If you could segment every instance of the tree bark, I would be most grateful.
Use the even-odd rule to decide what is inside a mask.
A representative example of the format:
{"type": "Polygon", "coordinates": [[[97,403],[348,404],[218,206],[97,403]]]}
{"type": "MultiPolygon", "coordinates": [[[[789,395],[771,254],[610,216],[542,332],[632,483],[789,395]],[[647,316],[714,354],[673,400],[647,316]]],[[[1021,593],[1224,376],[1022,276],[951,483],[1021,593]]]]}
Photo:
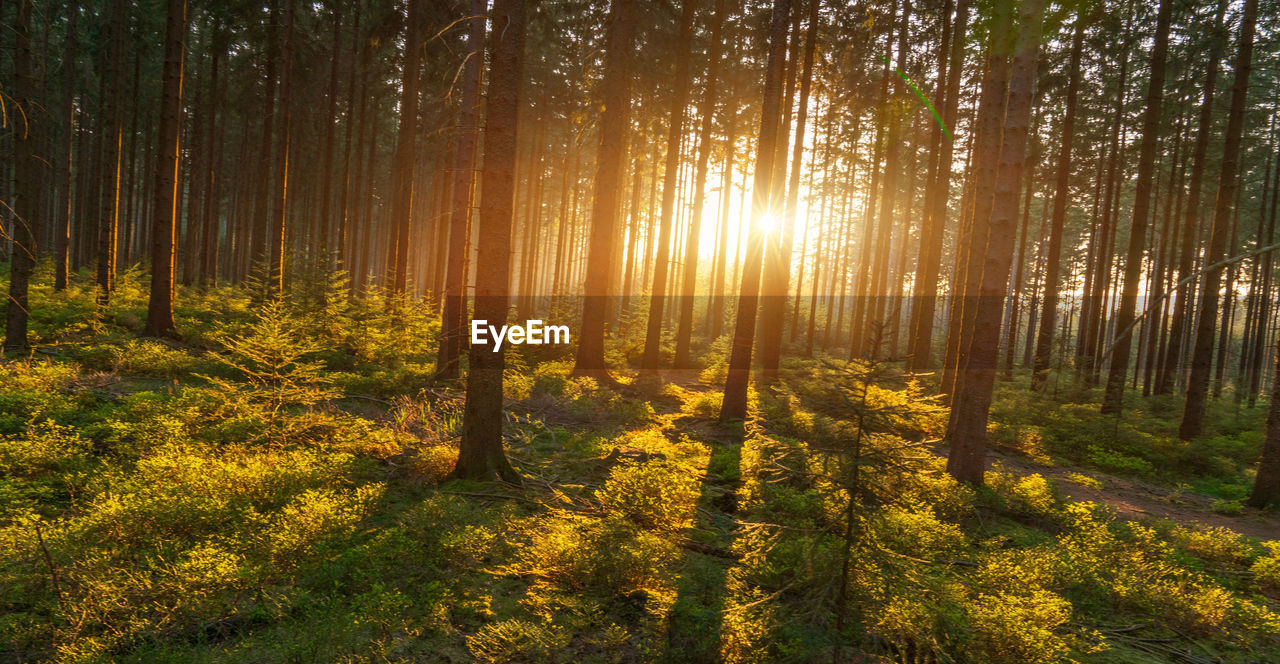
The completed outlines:
{"type": "MultiPolygon", "coordinates": [[[[478,219],[478,263],[487,267],[476,274],[475,319],[504,325],[508,315],[510,265],[520,93],[525,33],[525,0],[495,0],[491,13],[489,85],[486,105],[485,150],[480,189],[481,195],[478,219]]],[[[460,478],[495,479],[518,482],[519,477],[509,464],[503,448],[503,374],[505,366],[505,350],[494,346],[477,344],[470,347],[462,441],[453,475],[460,478]]]]}
{"type": "Polygon", "coordinates": [[[727,377],[720,416],[720,422],[745,420],[747,413],[747,393],[758,308],[765,235],[760,222],[774,211],[775,202],[773,176],[780,110],[780,101],[791,0],[773,0],[769,52],[764,83],[760,133],[758,140],[750,226],[747,247],[742,268],[741,281],[727,377]]]}
{"type": "Polygon", "coordinates": [[[187,29],[187,0],[167,0],[167,12],[162,80],[162,93],[158,132],[159,142],[154,176],[151,245],[152,270],[147,318],[143,334],[147,336],[175,338],[179,335],[173,318],[176,234],[180,205],[178,190],[179,149],[183,88],[183,66],[187,29]]]}
{"type": "Polygon", "coordinates": [[[595,184],[595,198],[592,214],[584,289],[583,311],[574,374],[608,378],[604,356],[604,342],[609,300],[613,286],[610,277],[618,228],[618,209],[630,116],[631,61],[634,57],[635,9],[633,0],[615,0],[611,5],[608,21],[604,79],[601,84],[604,107],[601,118],[600,137],[595,184]]]}
{"type": "Polygon", "coordinates": [[[476,155],[480,128],[481,100],[480,90],[484,52],[487,0],[472,0],[470,8],[467,55],[462,74],[462,95],[460,103],[458,125],[458,143],[452,183],[452,208],[450,212],[448,250],[445,281],[445,301],[436,369],[437,377],[444,379],[456,379],[459,374],[458,364],[463,342],[466,307],[465,294],[467,257],[469,252],[476,155]]]}
{"type": "Polygon", "coordinates": [[[1162,118],[1165,74],[1173,0],[1160,0],[1149,81],[1145,102],[1137,178],[1119,308],[1115,320],[1115,328],[1122,335],[1113,342],[1108,374],[1101,411],[1105,414],[1117,413],[1121,410],[1132,345],[1132,332],[1129,328],[1134,320],[1149,222],[1156,155],[1160,140],[1160,125],[1162,118]]]}
{"type": "MultiPolygon", "coordinates": [[[[980,287],[972,304],[975,312],[974,327],[957,372],[957,393],[953,396],[952,417],[948,434],[950,446],[947,471],[958,480],[974,484],[982,484],[985,468],[985,438],[996,367],[1002,309],[1010,275],[1019,197],[1034,87],[1043,12],[1043,0],[1028,0],[1021,5],[1017,43],[1008,83],[1009,94],[1005,110],[994,192],[989,218],[975,218],[975,238],[986,236],[986,241],[973,247],[985,246],[981,269],[980,287]]],[[[1008,0],[999,0],[992,34],[993,56],[1000,57],[1011,10],[1008,0]]],[[[994,153],[987,158],[998,159],[994,153]]]]}
{"type": "MultiPolygon", "coordinates": [[[[1258,4],[1258,0],[1246,0],[1241,24],[1225,141],[1209,246],[1204,259],[1204,265],[1212,265],[1223,259],[1230,232],[1231,219],[1239,186],[1240,150],[1242,140],[1258,4]]],[[[1205,406],[1209,384],[1216,320],[1218,312],[1218,292],[1221,281],[1222,268],[1206,271],[1199,299],[1199,319],[1197,323],[1187,394],[1179,435],[1182,440],[1190,440],[1202,434],[1205,406]]]]}

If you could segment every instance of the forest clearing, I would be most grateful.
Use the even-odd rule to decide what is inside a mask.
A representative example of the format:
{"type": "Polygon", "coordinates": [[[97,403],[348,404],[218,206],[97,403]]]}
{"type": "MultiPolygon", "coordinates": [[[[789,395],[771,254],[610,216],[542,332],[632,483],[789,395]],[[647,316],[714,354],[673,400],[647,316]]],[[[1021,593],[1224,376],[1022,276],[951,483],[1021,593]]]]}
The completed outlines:
{"type": "Polygon", "coordinates": [[[145,0],[0,0],[0,284],[7,296],[0,370],[0,662],[697,662],[1237,664],[1280,662],[1280,243],[1280,5],[1274,0],[665,0],[145,0]]]}

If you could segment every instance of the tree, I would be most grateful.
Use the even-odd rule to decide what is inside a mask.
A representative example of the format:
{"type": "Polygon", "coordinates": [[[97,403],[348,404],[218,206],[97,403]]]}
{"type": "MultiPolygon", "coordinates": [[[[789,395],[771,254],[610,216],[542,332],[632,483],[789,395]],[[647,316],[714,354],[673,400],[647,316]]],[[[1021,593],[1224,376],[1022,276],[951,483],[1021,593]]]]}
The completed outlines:
{"type": "Polygon", "coordinates": [[[394,163],[394,186],[391,215],[394,228],[391,290],[394,295],[403,296],[407,292],[409,257],[409,241],[414,205],[414,182],[417,142],[420,53],[419,33],[420,29],[420,0],[409,0],[405,28],[405,40],[401,88],[400,112],[394,163]]]}
{"type": "Polygon", "coordinates": [[[147,318],[143,334],[156,337],[178,337],[173,315],[176,235],[180,201],[178,194],[179,147],[183,89],[183,69],[186,36],[188,28],[186,0],[167,0],[167,11],[162,79],[162,97],[158,129],[159,141],[154,173],[151,259],[152,267],[147,318]]]}
{"type": "Polygon", "coordinates": [[[467,42],[468,50],[462,73],[462,88],[458,124],[458,144],[452,185],[452,208],[450,215],[443,315],[436,369],[437,376],[446,379],[458,378],[459,373],[458,362],[463,340],[466,310],[464,291],[467,269],[476,149],[478,144],[481,108],[480,90],[483,60],[487,0],[472,0],[467,42]]]}
{"type": "Polygon", "coordinates": [[[34,179],[38,169],[36,123],[39,117],[32,74],[31,18],[32,0],[18,0],[17,19],[14,28],[16,35],[16,49],[14,58],[15,98],[21,111],[21,123],[14,133],[15,184],[13,210],[13,247],[11,257],[9,291],[6,312],[6,334],[3,348],[7,351],[22,351],[28,348],[29,282],[36,260],[38,231],[37,197],[38,192],[34,179]]]}
{"type": "Polygon", "coordinates": [[[1172,0],[1161,0],[1157,16],[1157,24],[1143,118],[1138,170],[1119,309],[1115,319],[1115,329],[1120,331],[1120,337],[1113,341],[1111,359],[1101,412],[1105,414],[1121,411],[1124,384],[1128,374],[1132,335],[1131,325],[1134,320],[1149,221],[1156,154],[1160,137],[1165,75],[1172,7],[1172,0]]]}
{"type": "Polygon", "coordinates": [[[694,0],[683,0],[673,83],[675,88],[669,114],[666,158],[662,191],[662,204],[646,335],[645,348],[641,366],[644,371],[656,371],[659,363],[664,306],[667,293],[667,278],[671,270],[670,249],[677,180],[680,170],[681,147],[683,142],[685,109],[688,104],[690,82],[689,65],[693,18],[698,3],[694,0]]]}
{"type": "MultiPolygon", "coordinates": [[[[926,371],[930,366],[935,311],[938,298],[938,281],[954,155],[953,137],[943,142],[938,135],[942,131],[935,127],[933,143],[940,146],[940,151],[930,168],[929,187],[926,197],[925,218],[922,225],[920,249],[915,280],[916,297],[909,324],[910,342],[909,369],[919,372],[926,371]]],[[[964,57],[965,34],[971,0],[959,0],[956,7],[954,24],[950,32],[950,54],[939,53],[938,87],[942,89],[943,121],[950,128],[956,124],[961,69],[964,57]]]]}
{"type": "Polygon", "coordinates": [[[1248,501],[1249,506],[1261,508],[1280,502],[1280,339],[1277,339],[1276,363],[1262,452],[1254,486],[1248,501]]]}
{"type": "Polygon", "coordinates": [[[76,0],[71,0],[67,5],[67,33],[63,58],[63,141],[60,151],[64,160],[59,172],[60,181],[59,188],[63,199],[59,204],[54,235],[55,247],[55,290],[61,291],[67,289],[69,265],[71,220],[74,208],[73,177],[76,171],[74,144],[76,121],[75,96],[77,84],[77,55],[79,44],[77,23],[79,8],[76,0]]]}
{"type": "MultiPolygon", "coordinates": [[[[785,317],[786,296],[790,277],[790,269],[799,196],[801,170],[803,159],[809,101],[812,87],[813,69],[819,27],[818,0],[809,0],[808,27],[799,82],[799,93],[796,128],[792,149],[792,159],[786,191],[785,207],[780,235],[773,245],[775,255],[771,263],[773,267],[769,279],[772,283],[772,295],[764,299],[761,308],[761,363],[764,376],[771,376],[777,373],[780,363],[785,317]]],[[[800,39],[797,33],[792,38],[794,44],[800,39]]],[[[785,162],[785,153],[777,158],[785,162]]],[[[781,190],[781,180],[774,186],[781,190]]]]}
{"type": "Polygon", "coordinates": [[[1062,243],[1066,209],[1070,195],[1070,171],[1074,141],[1086,17],[1077,12],[1068,66],[1068,79],[1065,115],[1063,121],[1057,166],[1056,183],[1045,262],[1043,302],[1041,306],[1031,384],[1033,391],[1042,391],[1047,383],[1056,326],[1059,301],[1062,243]]]}
{"type": "MultiPolygon", "coordinates": [[[[1218,0],[1214,28],[1211,32],[1201,103],[1198,113],[1198,130],[1192,153],[1192,163],[1186,211],[1183,223],[1176,277],[1181,280],[1193,273],[1196,254],[1196,242],[1200,228],[1200,215],[1202,188],[1212,121],[1214,100],[1219,63],[1225,43],[1223,24],[1227,0],[1218,0]]],[[[1172,393],[1181,362],[1185,336],[1190,327],[1190,303],[1193,297],[1193,287],[1189,284],[1178,289],[1171,318],[1169,337],[1163,369],[1156,381],[1155,394],[1167,394],[1172,393]]]]}
{"type": "MultiPolygon", "coordinates": [[[[526,19],[524,0],[495,0],[491,12],[489,84],[485,113],[484,154],[478,222],[478,263],[489,267],[476,274],[475,318],[504,324],[508,317],[510,262],[515,191],[519,109],[526,19]]],[[[453,475],[458,478],[520,480],[506,458],[503,446],[503,374],[505,366],[505,350],[487,345],[474,345],[470,347],[462,438],[453,475]]]]}
{"type": "Polygon", "coordinates": [[[732,337],[729,364],[720,416],[721,423],[745,419],[747,414],[747,393],[757,317],[766,230],[761,223],[773,213],[776,200],[773,178],[780,112],[780,97],[789,24],[790,0],[773,0],[768,58],[762,94],[761,127],[758,140],[752,196],[751,219],[742,271],[734,333],[732,337]]]}
{"type": "MultiPolygon", "coordinates": [[[[983,255],[978,289],[973,300],[973,328],[957,369],[957,391],[952,397],[952,415],[948,433],[950,448],[946,470],[956,479],[974,484],[982,484],[985,468],[985,436],[995,375],[1003,305],[1011,268],[1019,197],[1034,87],[1043,12],[1043,0],[1028,0],[1020,5],[1019,27],[1011,71],[1008,76],[1008,92],[998,156],[991,154],[987,158],[999,159],[989,218],[975,217],[972,250],[983,255]]],[[[993,55],[999,58],[1008,28],[1009,0],[999,0],[991,38],[993,55]]],[[[1005,87],[996,80],[996,92],[1005,87]]],[[[987,147],[994,147],[997,141],[990,140],[987,147]]],[[[1004,78],[998,70],[994,76],[1004,78]]]]}
{"type": "Polygon", "coordinates": [[[606,40],[605,71],[601,86],[604,107],[601,113],[599,146],[584,288],[583,311],[574,374],[607,378],[604,351],[605,328],[608,316],[608,299],[612,292],[611,266],[615,262],[618,209],[622,191],[622,167],[630,122],[630,61],[635,57],[633,39],[635,31],[634,0],[614,0],[610,6],[606,40]]]}
{"type": "MultiPolygon", "coordinates": [[[[1234,70],[1234,78],[1214,213],[1204,264],[1211,267],[1225,256],[1239,184],[1240,153],[1252,60],[1253,43],[1259,0],[1246,0],[1242,17],[1234,70]]],[[[1179,429],[1180,439],[1190,440],[1202,434],[1204,413],[1208,391],[1218,309],[1218,291],[1221,283],[1222,267],[1206,271],[1200,291],[1196,332],[1183,416],[1179,429]]]]}

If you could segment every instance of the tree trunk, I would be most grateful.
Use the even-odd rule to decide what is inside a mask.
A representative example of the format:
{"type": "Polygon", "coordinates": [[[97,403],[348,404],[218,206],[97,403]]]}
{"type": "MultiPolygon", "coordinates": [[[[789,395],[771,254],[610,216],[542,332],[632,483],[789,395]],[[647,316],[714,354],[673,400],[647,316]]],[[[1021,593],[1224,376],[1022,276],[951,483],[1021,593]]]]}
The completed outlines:
{"type": "Polygon", "coordinates": [[[70,232],[74,198],[72,186],[75,167],[74,141],[76,124],[75,119],[75,95],[77,84],[77,68],[78,36],[77,20],[79,12],[77,0],[71,0],[67,5],[67,34],[63,59],[63,131],[61,151],[64,161],[59,171],[59,190],[61,197],[54,231],[55,253],[55,291],[61,291],[67,288],[69,264],[70,232]]]}
{"type": "MultiPolygon", "coordinates": [[[[909,369],[918,372],[925,372],[931,367],[932,338],[938,295],[938,281],[951,181],[954,150],[953,137],[948,135],[944,142],[939,138],[940,153],[931,165],[926,196],[926,208],[921,234],[921,242],[915,280],[916,295],[909,327],[911,337],[909,369]]],[[[970,0],[959,0],[956,7],[954,23],[950,30],[950,52],[944,57],[940,52],[938,86],[942,89],[943,121],[949,127],[955,126],[970,0]]],[[[936,128],[934,134],[940,133],[941,128],[936,128]]]]}
{"type": "Polygon", "coordinates": [[[161,104],[158,129],[159,141],[154,177],[151,246],[152,269],[147,319],[143,334],[147,336],[173,338],[178,336],[173,314],[176,231],[180,208],[178,193],[179,145],[181,122],[185,41],[188,28],[186,0],[167,0],[167,7],[161,104]]]}
{"type": "MultiPolygon", "coordinates": [[[[1223,258],[1229,238],[1232,215],[1239,184],[1240,155],[1258,5],[1258,0],[1246,0],[1242,19],[1225,141],[1209,246],[1203,262],[1209,267],[1223,258]]],[[[1199,319],[1197,323],[1187,394],[1179,435],[1182,440],[1190,440],[1202,434],[1205,405],[1209,383],[1222,268],[1205,272],[1199,300],[1199,319]]]]}
{"type": "Polygon", "coordinates": [[[745,419],[747,414],[747,392],[757,317],[765,235],[761,222],[774,211],[775,201],[773,175],[780,111],[780,100],[791,0],[773,0],[769,53],[763,89],[761,125],[757,148],[751,217],[747,248],[743,263],[735,326],[720,418],[721,423],[745,419]]]}
{"type": "MultiPolygon", "coordinates": [[[[1181,281],[1193,272],[1196,255],[1196,242],[1201,223],[1200,213],[1202,189],[1209,139],[1212,128],[1213,105],[1219,64],[1226,39],[1223,23],[1227,0],[1218,0],[1214,31],[1207,59],[1202,101],[1199,111],[1197,135],[1193,151],[1187,206],[1180,244],[1176,280],[1181,281]]],[[[1163,371],[1157,381],[1155,394],[1169,394],[1173,392],[1183,358],[1184,340],[1190,327],[1191,309],[1189,305],[1194,295],[1194,284],[1187,284],[1178,289],[1174,305],[1163,371]]]]}
{"type": "Polygon", "coordinates": [[[641,365],[642,371],[652,372],[657,370],[661,351],[661,334],[668,275],[671,265],[671,241],[676,189],[680,167],[680,155],[683,138],[685,109],[688,104],[690,82],[689,65],[693,18],[697,4],[696,0],[683,0],[678,41],[676,45],[676,60],[673,84],[674,88],[669,117],[659,230],[656,248],[655,268],[651,291],[644,352],[641,365]]]}
{"type": "MultiPolygon", "coordinates": [[[[493,25],[489,41],[490,61],[484,142],[485,150],[480,188],[481,196],[478,218],[478,263],[487,267],[476,274],[475,319],[503,325],[508,316],[510,263],[520,91],[525,33],[525,0],[495,0],[491,13],[493,25]]],[[[503,377],[506,350],[494,346],[477,344],[470,347],[463,429],[458,460],[452,475],[459,478],[496,479],[518,482],[519,477],[509,464],[503,448],[503,377]]]]}
{"type": "MultiPolygon", "coordinates": [[[[953,398],[947,470],[956,479],[974,484],[982,484],[985,468],[985,436],[995,375],[1001,325],[1001,312],[1010,274],[1021,181],[1034,88],[1044,0],[1028,0],[1021,5],[1017,45],[1007,86],[1009,91],[1000,143],[995,185],[989,218],[975,217],[975,240],[985,236],[986,241],[973,247],[985,246],[981,269],[980,287],[972,304],[975,311],[974,327],[957,372],[957,391],[953,398]]],[[[993,55],[1000,59],[1011,10],[1008,0],[999,0],[991,39],[993,55]]],[[[994,162],[998,157],[992,152],[986,157],[994,162]]],[[[1005,87],[996,81],[997,91],[1005,87]]],[[[987,145],[993,148],[997,141],[993,140],[987,145]]]]}
{"type": "Polygon", "coordinates": [[[727,0],[716,0],[714,12],[711,20],[706,83],[697,113],[702,122],[699,135],[692,213],[685,246],[685,278],[682,285],[675,351],[674,366],[679,369],[691,368],[690,350],[693,325],[693,314],[696,289],[699,245],[709,163],[712,144],[712,132],[717,99],[719,63],[723,47],[723,26],[727,8],[727,0]]]}
{"type": "Polygon", "coordinates": [[[1253,490],[1248,500],[1250,506],[1261,508],[1280,502],[1280,388],[1280,340],[1278,340],[1276,350],[1276,363],[1262,452],[1253,490]]]}
{"type": "Polygon", "coordinates": [[[635,30],[634,0],[615,0],[611,5],[608,21],[604,79],[601,84],[604,107],[601,117],[600,140],[586,271],[582,320],[574,374],[607,377],[604,355],[604,340],[608,311],[608,299],[612,292],[610,276],[618,227],[618,209],[630,116],[631,60],[636,56],[633,41],[635,30]]]}
{"type": "Polygon", "coordinates": [[[16,46],[14,60],[14,99],[22,110],[20,123],[14,127],[14,189],[11,266],[6,319],[6,333],[3,349],[8,352],[25,351],[28,347],[28,299],[29,281],[37,257],[38,219],[36,208],[38,192],[34,178],[38,165],[36,152],[37,138],[35,123],[41,115],[36,111],[35,86],[32,75],[30,35],[32,0],[18,0],[16,23],[13,27],[16,34],[16,46]]]}
{"type": "Polygon", "coordinates": [[[1100,411],[1104,414],[1117,413],[1121,410],[1132,345],[1131,325],[1134,320],[1149,221],[1156,155],[1160,140],[1165,74],[1172,9],[1172,0],[1160,0],[1149,82],[1145,102],[1137,178],[1119,309],[1115,318],[1115,328],[1121,336],[1113,342],[1109,369],[1103,401],[1100,411]]]}
{"type": "Polygon", "coordinates": [[[445,301],[436,370],[438,378],[455,379],[459,374],[458,362],[462,347],[466,314],[465,298],[466,268],[469,245],[475,162],[480,128],[481,101],[480,90],[484,52],[487,0],[471,0],[468,37],[468,53],[464,67],[458,125],[458,143],[452,183],[453,194],[449,226],[449,244],[445,281],[445,301]]]}

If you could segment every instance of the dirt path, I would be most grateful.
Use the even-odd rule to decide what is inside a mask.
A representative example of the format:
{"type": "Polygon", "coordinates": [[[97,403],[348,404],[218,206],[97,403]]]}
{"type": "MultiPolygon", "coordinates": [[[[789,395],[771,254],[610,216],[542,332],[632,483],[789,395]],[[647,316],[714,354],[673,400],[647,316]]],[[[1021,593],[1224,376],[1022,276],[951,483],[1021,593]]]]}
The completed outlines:
{"type": "Polygon", "coordinates": [[[1280,515],[1247,507],[1238,515],[1219,514],[1211,509],[1214,499],[1205,495],[1171,489],[1135,480],[1122,478],[1092,470],[1040,464],[1029,459],[993,452],[988,455],[988,467],[998,462],[1007,470],[1028,474],[1036,473],[1052,480],[1066,498],[1075,501],[1090,501],[1111,506],[1123,517],[1136,520],[1151,519],[1168,519],[1181,524],[1195,524],[1206,528],[1225,527],[1243,535],[1266,540],[1280,540],[1280,515]],[[1099,481],[1103,488],[1096,488],[1072,481],[1069,477],[1074,474],[1086,475],[1099,481]]]}

